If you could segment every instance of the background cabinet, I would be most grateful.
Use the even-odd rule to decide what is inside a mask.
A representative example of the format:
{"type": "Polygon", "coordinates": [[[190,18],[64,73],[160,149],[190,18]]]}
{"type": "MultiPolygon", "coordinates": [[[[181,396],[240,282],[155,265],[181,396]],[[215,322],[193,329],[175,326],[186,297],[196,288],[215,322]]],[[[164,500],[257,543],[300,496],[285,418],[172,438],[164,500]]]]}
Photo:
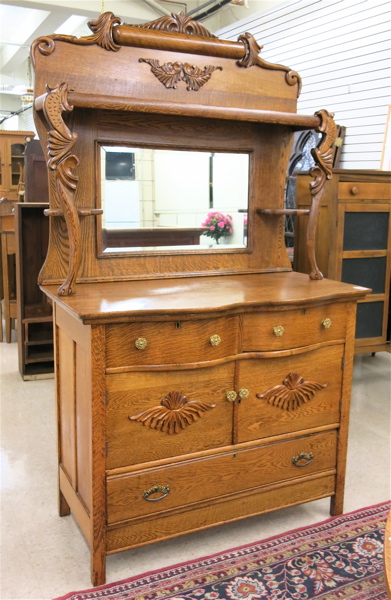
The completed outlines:
{"type": "Polygon", "coordinates": [[[0,131],[0,197],[6,197],[12,200],[18,200],[18,184],[23,177],[24,165],[24,153],[26,142],[34,137],[34,132],[24,131],[15,132],[5,131],[0,131]]]}
{"type": "Polygon", "coordinates": [[[49,204],[37,203],[17,203],[16,208],[16,230],[17,246],[16,250],[17,290],[18,342],[19,362],[19,369],[23,379],[32,379],[53,377],[54,367],[53,344],[52,307],[45,294],[42,293],[37,283],[38,276],[47,252],[49,231],[48,220],[43,211],[49,204]]]}
{"type": "MultiPolygon", "coordinates": [[[[372,352],[390,349],[389,330],[387,334],[389,313],[391,255],[391,173],[378,171],[334,170],[334,178],[327,182],[319,219],[316,252],[319,267],[325,277],[371,288],[373,293],[358,303],[355,353],[372,352]]],[[[310,272],[306,255],[305,240],[308,217],[300,215],[297,219],[295,234],[294,269],[301,272],[310,272]]],[[[308,192],[309,174],[298,172],[296,202],[299,209],[306,209],[310,203],[310,196],[308,192]]]]}

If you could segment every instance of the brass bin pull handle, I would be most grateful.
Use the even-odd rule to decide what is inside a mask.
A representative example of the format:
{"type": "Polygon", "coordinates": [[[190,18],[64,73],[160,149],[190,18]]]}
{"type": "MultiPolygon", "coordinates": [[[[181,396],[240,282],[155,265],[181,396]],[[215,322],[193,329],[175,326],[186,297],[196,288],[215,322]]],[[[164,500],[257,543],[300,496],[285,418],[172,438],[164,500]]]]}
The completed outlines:
{"type": "Polygon", "coordinates": [[[143,498],[148,501],[150,502],[154,502],[159,501],[166,497],[170,492],[170,490],[169,486],[164,486],[157,484],[153,486],[150,489],[143,492],[143,498]],[[150,498],[151,495],[156,493],[161,493],[162,495],[156,498],[150,498]]]}
{"type": "Polygon", "coordinates": [[[274,335],[277,337],[281,337],[284,333],[284,327],[282,326],[275,326],[273,329],[274,335]]]}
{"type": "Polygon", "coordinates": [[[227,391],[226,396],[227,400],[230,402],[235,402],[235,401],[237,397],[237,393],[234,391],[227,391]]]}
{"type": "Polygon", "coordinates": [[[322,320],[322,324],[323,328],[327,329],[331,327],[332,322],[330,318],[326,318],[322,320]]]}
{"type": "Polygon", "coordinates": [[[310,453],[300,452],[297,456],[292,457],[292,463],[297,467],[302,467],[306,466],[313,460],[314,456],[312,452],[310,453]],[[299,464],[299,461],[303,460],[303,459],[307,461],[307,462],[299,464]]]}
{"type": "Polygon", "coordinates": [[[210,336],[209,340],[211,345],[214,346],[218,346],[221,342],[221,338],[219,335],[215,334],[215,335],[210,336]]]}
{"type": "Polygon", "coordinates": [[[148,343],[146,339],[147,338],[140,337],[135,340],[135,347],[139,350],[143,350],[147,347],[148,343]]]}

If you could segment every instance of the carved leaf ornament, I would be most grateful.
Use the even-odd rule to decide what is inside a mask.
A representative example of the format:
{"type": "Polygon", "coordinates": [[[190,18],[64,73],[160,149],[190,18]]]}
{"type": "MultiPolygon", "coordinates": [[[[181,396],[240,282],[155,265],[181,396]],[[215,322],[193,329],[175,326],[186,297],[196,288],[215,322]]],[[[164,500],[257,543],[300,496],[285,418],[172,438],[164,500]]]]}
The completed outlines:
{"type": "Polygon", "coordinates": [[[265,399],[270,404],[287,411],[295,410],[313,398],[316,392],[328,386],[328,383],[321,384],[313,381],[305,381],[303,377],[297,372],[287,374],[289,375],[283,380],[282,385],[278,385],[261,394],[255,395],[260,399],[265,399]]]}
{"type": "Polygon", "coordinates": [[[166,397],[161,401],[160,406],[148,409],[137,415],[128,417],[132,421],[141,422],[143,425],[170,435],[179,433],[183,430],[203,416],[203,414],[217,405],[199,401],[188,401],[187,397],[178,391],[168,392],[166,397]]]}
{"type": "Polygon", "coordinates": [[[171,88],[176,89],[178,82],[183,81],[187,84],[187,91],[198,91],[211,77],[212,73],[216,70],[222,70],[222,67],[209,65],[202,69],[189,63],[173,62],[165,63],[161,65],[157,59],[148,59],[140,58],[138,62],[143,62],[150,65],[151,71],[166,88],[171,88]]]}

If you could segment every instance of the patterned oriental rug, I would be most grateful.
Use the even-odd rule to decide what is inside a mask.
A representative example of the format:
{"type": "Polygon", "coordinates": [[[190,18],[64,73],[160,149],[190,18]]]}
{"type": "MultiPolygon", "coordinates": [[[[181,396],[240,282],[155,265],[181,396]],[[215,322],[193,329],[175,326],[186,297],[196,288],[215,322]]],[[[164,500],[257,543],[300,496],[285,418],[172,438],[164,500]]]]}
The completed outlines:
{"type": "Polygon", "coordinates": [[[385,524],[391,504],[389,502],[330,519],[316,525],[295,530],[263,541],[164,569],[93,589],[66,595],[60,600],[274,600],[308,600],[312,599],[335,600],[387,600],[387,594],[384,581],[383,548],[385,524]]]}

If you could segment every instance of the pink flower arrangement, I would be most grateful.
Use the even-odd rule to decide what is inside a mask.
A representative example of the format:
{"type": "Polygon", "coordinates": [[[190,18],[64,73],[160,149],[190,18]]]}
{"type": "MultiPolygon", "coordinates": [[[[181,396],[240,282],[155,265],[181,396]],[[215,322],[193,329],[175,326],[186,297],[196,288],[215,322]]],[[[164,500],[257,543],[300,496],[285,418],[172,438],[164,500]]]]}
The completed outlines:
{"type": "Polygon", "coordinates": [[[215,211],[217,212],[209,212],[204,222],[202,223],[202,227],[207,227],[210,229],[203,234],[216,240],[216,243],[219,243],[219,238],[228,236],[232,234],[233,230],[232,217],[229,215],[223,215],[222,213],[215,211]]]}

